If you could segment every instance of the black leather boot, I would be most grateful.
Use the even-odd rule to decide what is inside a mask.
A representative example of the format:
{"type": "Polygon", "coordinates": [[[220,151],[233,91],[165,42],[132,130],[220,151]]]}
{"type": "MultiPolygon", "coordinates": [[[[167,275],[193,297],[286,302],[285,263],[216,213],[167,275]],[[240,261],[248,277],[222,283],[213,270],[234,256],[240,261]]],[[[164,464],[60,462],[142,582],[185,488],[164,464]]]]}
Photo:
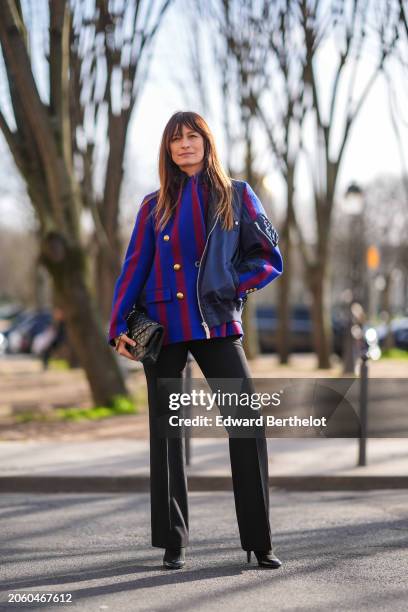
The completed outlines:
{"type": "Polygon", "coordinates": [[[185,564],[185,547],[179,548],[166,548],[165,553],[163,559],[163,564],[165,568],[170,569],[178,569],[182,568],[185,564]]]}
{"type": "MultiPolygon", "coordinates": [[[[266,567],[271,569],[275,569],[279,568],[282,564],[280,560],[275,556],[271,549],[268,551],[254,551],[255,556],[258,562],[258,565],[262,567],[266,567]]],[[[249,564],[251,560],[251,551],[247,551],[247,560],[249,564]]]]}

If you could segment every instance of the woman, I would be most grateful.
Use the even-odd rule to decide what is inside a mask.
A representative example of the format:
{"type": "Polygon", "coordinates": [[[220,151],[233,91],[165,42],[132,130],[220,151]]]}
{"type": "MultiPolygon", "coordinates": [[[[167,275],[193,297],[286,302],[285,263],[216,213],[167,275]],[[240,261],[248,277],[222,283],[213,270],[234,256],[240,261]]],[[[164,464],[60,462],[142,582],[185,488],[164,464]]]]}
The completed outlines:
{"type": "MultiPolygon", "coordinates": [[[[164,393],[158,379],[165,378],[180,382],[189,352],[193,355],[206,378],[240,379],[244,381],[242,392],[255,392],[242,343],[242,309],[249,293],[262,288],[282,273],[282,259],[277,243],[278,237],[255,193],[246,182],[231,180],[224,171],[218,157],[213,136],[204,118],[193,112],[177,112],[171,117],[164,130],[159,157],[160,189],[144,198],[138,214],[120,275],[115,286],[108,341],[120,355],[134,359],[125,346],[135,344],[127,335],[126,317],[134,303],[144,307],[149,317],[161,323],[166,328],[163,344],[157,363],[144,366],[148,391],[150,436],[150,474],[152,545],[165,549],[163,563],[166,568],[177,569],[184,566],[188,532],[187,484],[184,466],[183,437],[162,436],[159,431],[159,419],[169,414],[168,394],[164,393]]],[[[268,462],[264,429],[259,437],[228,437],[236,510],[242,548],[247,551],[248,563],[252,549],[261,567],[277,568],[282,564],[272,551],[269,509],[268,462]]]]}

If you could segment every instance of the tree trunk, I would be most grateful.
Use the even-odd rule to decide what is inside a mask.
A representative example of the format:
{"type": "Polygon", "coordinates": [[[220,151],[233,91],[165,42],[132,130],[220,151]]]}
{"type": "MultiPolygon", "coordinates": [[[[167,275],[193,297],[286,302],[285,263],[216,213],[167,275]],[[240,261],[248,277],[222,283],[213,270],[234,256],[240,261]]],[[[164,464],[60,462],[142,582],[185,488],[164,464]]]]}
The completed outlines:
{"type": "Polygon", "coordinates": [[[41,240],[41,261],[48,270],[53,280],[58,303],[63,307],[68,337],[77,356],[86,373],[95,403],[99,405],[112,405],[113,396],[128,394],[117,361],[113,358],[112,349],[108,344],[96,307],[87,282],[86,260],[80,246],[74,245],[68,245],[62,234],[54,232],[41,240]]]}
{"type": "Polygon", "coordinates": [[[40,260],[49,272],[53,280],[55,293],[65,313],[67,332],[74,350],[86,373],[95,403],[109,405],[116,394],[127,394],[122,374],[111,348],[108,344],[88,283],[87,272],[87,258],[81,243],[80,223],[83,207],[72,165],[70,120],[67,95],[70,75],[68,62],[71,19],[67,3],[63,0],[49,2],[51,35],[50,56],[50,106],[45,105],[39,94],[24,36],[24,25],[15,10],[15,2],[0,3],[0,39],[17,129],[12,132],[0,113],[0,127],[5,134],[16,164],[27,184],[27,189],[38,216],[40,227],[40,260]]]}
{"type": "MultiPolygon", "coordinates": [[[[99,306],[99,310],[104,321],[108,321],[110,317],[112,306],[113,295],[115,283],[120,273],[120,269],[119,256],[116,262],[112,261],[112,257],[110,255],[105,249],[101,248],[97,249],[95,265],[96,289],[96,293],[99,306]]],[[[118,246],[116,253],[120,253],[120,247],[118,246]]]]}
{"type": "Polygon", "coordinates": [[[291,268],[292,259],[291,256],[291,229],[294,221],[293,208],[294,182],[294,166],[288,165],[288,169],[286,178],[287,188],[287,208],[286,219],[281,234],[282,251],[284,258],[284,272],[280,280],[279,285],[278,319],[277,340],[277,349],[280,359],[280,364],[287,364],[289,360],[290,350],[290,290],[291,268]]]}
{"type": "Polygon", "coordinates": [[[244,307],[243,315],[242,316],[244,332],[243,345],[247,359],[254,359],[259,353],[259,347],[257,329],[256,325],[254,325],[255,307],[255,303],[251,303],[250,299],[248,299],[244,307]]]}
{"type": "MultiPolygon", "coordinates": [[[[121,262],[120,257],[121,247],[118,232],[119,204],[120,192],[124,171],[123,166],[127,131],[130,115],[127,111],[118,116],[110,112],[108,129],[109,145],[109,154],[106,172],[104,195],[100,205],[100,217],[110,245],[110,250],[98,243],[95,271],[97,294],[99,307],[104,320],[108,320],[110,316],[115,282],[120,272],[121,262]]],[[[134,203],[135,211],[138,203],[134,203]]]]}
{"type": "Polygon", "coordinates": [[[313,337],[315,350],[318,360],[318,366],[321,370],[330,368],[330,359],[332,342],[331,331],[331,326],[329,318],[328,295],[328,276],[326,267],[323,263],[319,263],[316,267],[308,272],[309,287],[312,295],[312,311],[313,337]]]}
{"type": "Polygon", "coordinates": [[[395,346],[394,339],[390,324],[392,319],[391,296],[392,280],[392,276],[390,270],[384,274],[385,282],[385,286],[382,295],[381,308],[383,319],[387,326],[387,331],[386,336],[384,342],[384,349],[385,351],[389,350],[395,346]]]}

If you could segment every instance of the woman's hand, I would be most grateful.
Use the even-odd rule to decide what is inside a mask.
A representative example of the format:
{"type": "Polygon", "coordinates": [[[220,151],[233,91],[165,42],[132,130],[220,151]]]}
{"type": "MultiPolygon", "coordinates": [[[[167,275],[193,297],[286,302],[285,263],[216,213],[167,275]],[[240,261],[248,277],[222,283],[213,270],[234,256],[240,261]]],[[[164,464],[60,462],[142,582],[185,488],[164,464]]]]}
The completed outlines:
{"type": "Polygon", "coordinates": [[[135,347],[137,343],[126,335],[122,334],[115,339],[115,345],[116,343],[115,349],[118,353],[132,360],[138,361],[125,347],[125,344],[129,344],[135,347]]]}

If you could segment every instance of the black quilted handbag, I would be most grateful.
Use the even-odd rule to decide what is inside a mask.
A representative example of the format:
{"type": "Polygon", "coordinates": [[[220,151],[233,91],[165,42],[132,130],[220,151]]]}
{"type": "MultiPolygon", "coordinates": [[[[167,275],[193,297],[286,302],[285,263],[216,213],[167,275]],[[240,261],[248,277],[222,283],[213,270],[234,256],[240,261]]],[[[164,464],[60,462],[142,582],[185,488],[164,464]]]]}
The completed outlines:
{"type": "Polygon", "coordinates": [[[155,363],[159,355],[162,345],[164,337],[164,326],[150,319],[142,309],[134,305],[126,319],[128,326],[128,333],[126,334],[136,342],[135,346],[126,345],[126,349],[138,360],[146,364],[155,363]]]}

